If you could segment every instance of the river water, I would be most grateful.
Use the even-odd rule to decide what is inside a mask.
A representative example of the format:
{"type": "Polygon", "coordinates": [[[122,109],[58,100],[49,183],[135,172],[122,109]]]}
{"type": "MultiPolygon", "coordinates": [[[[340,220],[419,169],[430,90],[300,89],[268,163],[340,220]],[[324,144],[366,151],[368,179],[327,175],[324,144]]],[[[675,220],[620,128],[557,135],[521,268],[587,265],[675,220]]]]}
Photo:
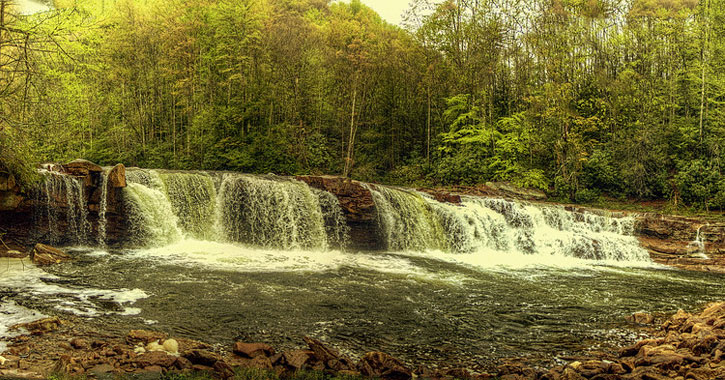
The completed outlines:
{"type": "Polygon", "coordinates": [[[301,347],[303,335],[313,336],[354,357],[371,350],[383,350],[411,364],[433,365],[459,363],[472,368],[483,368],[502,358],[518,357],[544,361],[632,342],[638,335],[623,318],[637,311],[672,313],[679,308],[694,309],[725,294],[725,284],[721,275],[674,270],[654,265],[632,235],[632,219],[570,212],[558,207],[497,200],[465,198],[462,206],[440,204],[418,193],[377,186],[374,191],[381,233],[388,249],[376,253],[346,249],[346,228],[329,196],[295,181],[236,175],[176,174],[142,171],[129,175],[128,210],[135,227],[136,245],[128,248],[68,247],[77,260],[42,269],[10,259],[0,263],[3,280],[0,327],[39,315],[72,314],[104,330],[122,334],[133,328],[158,329],[175,335],[228,345],[237,340],[267,342],[281,348],[301,347]]]}

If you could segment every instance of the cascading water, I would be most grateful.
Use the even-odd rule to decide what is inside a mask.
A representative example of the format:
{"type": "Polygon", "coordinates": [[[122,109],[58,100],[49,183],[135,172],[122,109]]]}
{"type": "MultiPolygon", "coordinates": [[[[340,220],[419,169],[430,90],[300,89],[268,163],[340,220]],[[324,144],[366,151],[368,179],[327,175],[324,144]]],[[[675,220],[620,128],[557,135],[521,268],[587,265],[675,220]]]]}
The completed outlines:
{"type": "Polygon", "coordinates": [[[463,197],[461,204],[440,203],[425,195],[376,185],[372,191],[378,212],[378,216],[386,245],[390,250],[439,250],[477,255],[488,257],[512,255],[534,256],[538,259],[550,258],[575,258],[602,261],[635,262],[650,262],[649,255],[632,235],[634,220],[628,217],[616,218],[589,213],[571,212],[560,206],[532,204],[493,198],[463,197]]]}
{"type": "Polygon", "coordinates": [[[298,248],[314,248],[323,249],[327,248],[327,239],[324,220],[318,198],[307,185],[299,181],[278,179],[264,179],[253,176],[225,174],[219,192],[220,215],[225,237],[232,241],[252,244],[257,246],[289,249],[298,248]]]}
{"type": "Polygon", "coordinates": [[[332,194],[312,189],[304,183],[295,180],[229,173],[204,173],[174,172],[134,169],[127,172],[128,186],[125,190],[126,208],[137,244],[165,245],[185,237],[208,241],[241,243],[266,248],[299,249],[326,249],[330,246],[343,247],[347,240],[347,225],[337,200],[332,194]]]}
{"type": "Polygon", "coordinates": [[[705,225],[700,225],[697,229],[696,235],[695,239],[688,244],[687,248],[689,253],[699,258],[710,259],[705,252],[705,242],[701,235],[701,230],[705,225]]]}
{"type": "Polygon", "coordinates": [[[87,244],[90,227],[83,181],[82,179],[56,172],[41,169],[39,172],[43,178],[42,184],[34,190],[34,194],[38,204],[44,204],[45,208],[36,208],[36,212],[44,212],[38,219],[46,219],[49,233],[48,240],[55,245],[65,239],[74,244],[87,244]],[[66,232],[63,237],[60,233],[59,216],[64,212],[65,214],[66,232]]]}
{"type": "Polygon", "coordinates": [[[106,216],[108,200],[108,174],[104,171],[102,175],[101,195],[99,208],[98,235],[98,244],[102,247],[106,247],[106,240],[107,220],[106,216]]]}
{"type": "Polygon", "coordinates": [[[435,217],[427,201],[418,193],[378,186],[369,186],[376,206],[379,226],[388,249],[398,251],[403,250],[446,249],[446,239],[439,219],[435,217]]]}

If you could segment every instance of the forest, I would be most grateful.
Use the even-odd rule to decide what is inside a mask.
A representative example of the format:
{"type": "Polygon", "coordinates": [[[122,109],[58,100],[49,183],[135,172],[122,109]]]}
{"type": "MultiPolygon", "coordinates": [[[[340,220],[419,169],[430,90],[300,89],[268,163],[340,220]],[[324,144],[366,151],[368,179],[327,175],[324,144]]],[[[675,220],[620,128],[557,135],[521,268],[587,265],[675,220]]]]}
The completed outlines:
{"type": "Polygon", "coordinates": [[[123,164],[151,168],[222,170],[283,174],[335,174],[366,181],[413,186],[439,186],[504,181],[542,190],[559,199],[586,203],[604,196],[622,199],[662,199],[700,209],[725,209],[725,2],[708,0],[413,0],[401,26],[390,25],[360,1],[330,2],[323,0],[55,0],[51,11],[22,16],[12,0],[0,0],[0,169],[9,171],[26,186],[33,182],[37,163],[82,157],[103,164],[123,164]]]}

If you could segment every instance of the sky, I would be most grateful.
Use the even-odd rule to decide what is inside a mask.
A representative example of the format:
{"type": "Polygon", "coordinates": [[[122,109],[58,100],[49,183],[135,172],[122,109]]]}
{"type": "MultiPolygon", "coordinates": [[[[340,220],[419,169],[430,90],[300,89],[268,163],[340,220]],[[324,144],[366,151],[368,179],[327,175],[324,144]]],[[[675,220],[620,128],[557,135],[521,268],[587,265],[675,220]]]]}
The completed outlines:
{"type": "MultiPolygon", "coordinates": [[[[396,25],[400,25],[402,21],[402,14],[409,8],[410,0],[361,0],[361,2],[373,9],[385,20],[390,23],[396,25]]],[[[34,13],[40,11],[47,10],[49,7],[32,0],[18,0],[17,3],[21,6],[22,13],[27,14],[34,13]]]]}
{"type": "Polygon", "coordinates": [[[402,15],[408,8],[411,0],[361,0],[361,2],[376,11],[383,19],[392,24],[396,25],[400,25],[402,20],[402,15]]]}

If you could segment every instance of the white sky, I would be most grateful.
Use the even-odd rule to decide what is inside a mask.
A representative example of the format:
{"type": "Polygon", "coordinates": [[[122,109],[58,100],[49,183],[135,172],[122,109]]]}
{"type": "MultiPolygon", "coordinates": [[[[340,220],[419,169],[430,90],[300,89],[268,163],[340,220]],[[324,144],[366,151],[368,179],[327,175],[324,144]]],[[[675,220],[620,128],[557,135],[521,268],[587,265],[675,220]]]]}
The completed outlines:
{"type": "Polygon", "coordinates": [[[400,25],[402,18],[402,14],[409,8],[410,0],[361,0],[361,2],[376,11],[383,19],[392,24],[396,25],[400,25]]]}
{"type": "MultiPolygon", "coordinates": [[[[361,2],[373,9],[385,20],[390,23],[396,25],[400,25],[402,20],[403,13],[409,8],[410,0],[361,0],[361,2]]],[[[28,14],[49,9],[46,5],[30,0],[16,0],[21,9],[21,13],[28,14]]]]}

